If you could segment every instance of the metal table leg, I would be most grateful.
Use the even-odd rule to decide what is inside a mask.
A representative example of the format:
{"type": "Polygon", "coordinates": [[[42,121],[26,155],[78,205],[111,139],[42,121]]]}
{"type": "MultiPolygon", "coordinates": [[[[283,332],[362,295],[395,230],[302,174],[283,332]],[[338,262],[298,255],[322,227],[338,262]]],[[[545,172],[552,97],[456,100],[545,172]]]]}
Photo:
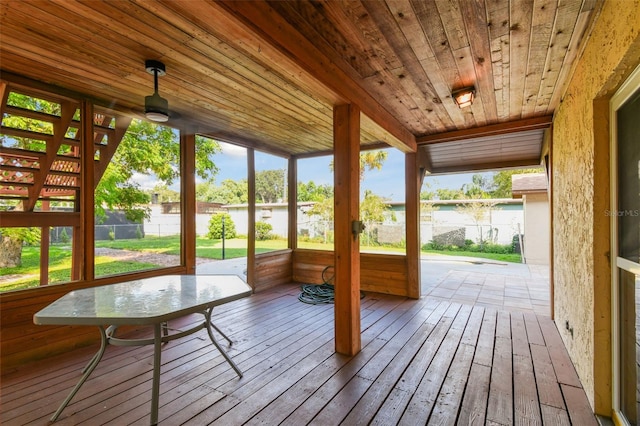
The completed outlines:
{"type": "Polygon", "coordinates": [[[212,308],[204,312],[205,318],[205,325],[210,338],[212,342],[235,371],[238,375],[238,376],[242,377],[243,375],[242,371],[241,371],[221,346],[216,339],[212,331],[212,327],[216,329],[221,335],[231,343],[232,343],[230,339],[215,326],[211,321],[212,308]]]}
{"type": "Polygon", "coordinates": [[[159,323],[154,325],[154,364],[152,390],[151,411],[151,425],[157,425],[158,421],[159,399],[160,374],[161,360],[161,351],[162,343],[163,325],[159,323]]]}
{"type": "Polygon", "coordinates": [[[98,326],[101,334],[101,345],[97,353],[92,358],[87,366],[83,370],[83,375],[79,381],[58,409],[50,419],[52,422],[56,420],[64,409],[75,395],[93,371],[100,361],[105,351],[107,344],[107,338],[105,330],[102,326],[98,326]]]}

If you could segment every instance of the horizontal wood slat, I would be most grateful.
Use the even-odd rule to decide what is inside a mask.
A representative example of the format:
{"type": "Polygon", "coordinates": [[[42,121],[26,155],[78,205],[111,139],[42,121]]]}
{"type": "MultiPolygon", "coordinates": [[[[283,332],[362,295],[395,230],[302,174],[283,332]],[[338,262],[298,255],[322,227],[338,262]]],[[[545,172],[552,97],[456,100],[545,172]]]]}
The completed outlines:
{"type": "MultiPolygon", "coordinates": [[[[406,257],[401,255],[392,255],[365,253],[361,253],[361,290],[398,295],[407,295],[407,274],[406,257]]],[[[334,253],[330,251],[322,251],[299,249],[294,252],[293,279],[297,282],[313,284],[323,284],[322,271],[328,266],[334,266],[334,253]]]]}
{"type": "Polygon", "coordinates": [[[257,280],[254,284],[254,291],[261,291],[277,285],[290,283],[292,280],[292,259],[293,255],[291,250],[284,250],[275,252],[256,255],[256,260],[255,275],[257,280]]]}

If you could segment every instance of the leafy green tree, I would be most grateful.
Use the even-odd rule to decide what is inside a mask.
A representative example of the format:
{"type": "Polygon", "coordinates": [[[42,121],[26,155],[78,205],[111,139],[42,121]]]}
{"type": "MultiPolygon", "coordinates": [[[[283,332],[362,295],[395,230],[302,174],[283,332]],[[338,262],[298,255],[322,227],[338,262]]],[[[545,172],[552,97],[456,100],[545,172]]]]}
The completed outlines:
{"type": "MultiPolygon", "coordinates": [[[[365,233],[368,243],[378,243],[378,230],[374,228],[374,224],[384,222],[386,218],[386,213],[390,211],[390,207],[387,203],[388,200],[373,193],[369,190],[366,190],[362,201],[360,204],[360,217],[365,226],[365,233]]],[[[396,221],[395,214],[391,211],[391,220],[396,221]]]]}
{"type": "Polygon", "coordinates": [[[432,183],[427,181],[424,181],[420,194],[420,200],[431,200],[435,199],[436,195],[437,195],[435,191],[432,190],[432,183]]]}
{"type": "Polygon", "coordinates": [[[284,169],[278,169],[274,170],[267,170],[255,172],[255,189],[257,202],[266,203],[273,203],[287,199],[286,186],[286,177],[284,169]]]}
{"type": "Polygon", "coordinates": [[[218,199],[223,200],[227,204],[233,204],[248,203],[248,184],[246,178],[239,181],[235,181],[230,179],[225,179],[222,183],[218,197],[218,199]]]}
{"type": "Polygon", "coordinates": [[[236,238],[236,229],[235,224],[228,213],[216,213],[211,216],[209,223],[208,231],[207,236],[210,239],[222,239],[224,234],[225,239],[236,238]],[[222,228],[224,223],[224,229],[222,228]]]}
{"type": "MultiPolygon", "coordinates": [[[[387,203],[388,200],[380,196],[375,194],[370,190],[366,190],[362,201],[360,205],[360,213],[362,221],[366,224],[370,224],[376,222],[383,222],[385,219],[385,213],[390,210],[390,206],[387,203]]],[[[395,215],[393,215],[392,220],[395,220],[395,215]]]]}
{"type": "Polygon", "coordinates": [[[493,175],[493,183],[494,189],[492,193],[493,198],[512,198],[512,177],[514,174],[537,173],[545,172],[543,168],[529,168],[527,169],[506,170],[497,172],[493,175]]]}
{"type": "Polygon", "coordinates": [[[333,186],[326,184],[320,185],[316,185],[312,180],[307,183],[299,182],[297,192],[298,197],[298,201],[305,202],[315,201],[317,202],[329,198],[333,197],[333,186]]]}
{"type": "Polygon", "coordinates": [[[465,195],[461,188],[456,190],[452,189],[440,188],[435,191],[439,200],[453,200],[464,199],[465,195]]]}
{"type": "MultiPolygon", "coordinates": [[[[382,169],[382,167],[388,156],[388,152],[383,150],[370,150],[361,152],[359,156],[359,167],[360,181],[364,180],[364,175],[365,171],[380,170],[382,169]]],[[[333,159],[330,163],[330,168],[333,172],[334,168],[334,163],[333,159]]]]}
{"type": "Polygon", "coordinates": [[[472,177],[472,182],[469,184],[463,184],[462,190],[466,198],[473,199],[479,199],[490,198],[493,190],[493,181],[479,174],[474,174],[472,177]]]}
{"type": "Polygon", "coordinates": [[[333,220],[334,214],[334,197],[329,197],[331,198],[326,198],[313,204],[309,210],[307,214],[314,216],[318,216],[321,220],[329,222],[333,220]]]}
{"type": "Polygon", "coordinates": [[[149,195],[153,196],[154,194],[158,196],[158,202],[162,203],[163,202],[180,202],[180,192],[171,189],[165,184],[157,184],[152,190],[146,191],[149,195]]]}
{"type": "MultiPolygon", "coordinates": [[[[380,170],[388,156],[388,152],[381,150],[377,151],[369,151],[361,152],[359,157],[360,171],[360,181],[364,180],[364,174],[366,170],[380,170]]],[[[317,215],[326,221],[332,221],[334,217],[334,207],[333,188],[331,188],[330,197],[324,199],[315,203],[308,213],[317,215]]],[[[332,159],[329,166],[332,171],[334,168],[334,163],[332,159]]]]}
{"type": "Polygon", "coordinates": [[[245,179],[238,181],[230,179],[225,179],[220,186],[216,186],[211,182],[203,182],[196,185],[196,195],[198,200],[209,202],[214,202],[224,204],[240,204],[248,202],[248,189],[247,180],[245,179]]]}
{"type": "MultiPolygon", "coordinates": [[[[148,205],[150,198],[133,179],[136,173],[153,174],[163,186],[171,186],[180,175],[180,146],[177,132],[172,128],[145,121],[133,119],[95,191],[96,213],[99,217],[104,217],[106,209],[117,209],[123,211],[128,219],[137,222],[149,216],[148,205]]],[[[209,179],[218,171],[212,159],[214,154],[220,151],[220,145],[212,139],[197,137],[196,175],[204,179],[209,179]]]]}

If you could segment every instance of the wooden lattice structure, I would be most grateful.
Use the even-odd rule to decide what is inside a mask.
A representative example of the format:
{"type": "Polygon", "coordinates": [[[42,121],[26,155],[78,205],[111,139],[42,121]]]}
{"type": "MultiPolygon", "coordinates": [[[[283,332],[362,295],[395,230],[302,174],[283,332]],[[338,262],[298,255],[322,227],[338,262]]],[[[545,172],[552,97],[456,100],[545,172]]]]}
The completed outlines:
{"type": "MultiPolygon", "coordinates": [[[[89,104],[79,100],[8,82],[0,81],[0,115],[2,119],[0,135],[0,209],[6,213],[0,227],[32,227],[36,224],[41,225],[41,284],[47,284],[49,228],[53,226],[73,226],[73,250],[79,245],[78,239],[81,233],[81,198],[83,186],[81,171],[83,164],[84,111],[89,104]]],[[[91,106],[93,118],[90,133],[93,141],[94,177],[90,190],[96,188],[132,119],[103,108],[91,106]]],[[[75,262],[72,268],[72,280],[80,279],[80,271],[75,262]]]]}

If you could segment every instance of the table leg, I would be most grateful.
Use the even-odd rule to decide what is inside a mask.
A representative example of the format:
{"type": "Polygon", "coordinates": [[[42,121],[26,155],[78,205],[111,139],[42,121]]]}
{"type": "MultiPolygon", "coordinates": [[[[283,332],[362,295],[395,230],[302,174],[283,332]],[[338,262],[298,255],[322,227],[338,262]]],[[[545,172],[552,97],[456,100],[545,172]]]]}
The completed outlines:
{"type": "Polygon", "coordinates": [[[158,421],[159,399],[160,372],[161,360],[162,332],[163,324],[154,324],[154,364],[153,377],[152,390],[151,413],[151,425],[157,425],[158,421]]]}
{"type": "Polygon", "coordinates": [[[217,327],[214,323],[210,322],[211,327],[212,327],[229,342],[229,346],[233,344],[232,340],[217,327]]]}
{"type": "Polygon", "coordinates": [[[204,313],[205,317],[205,325],[208,332],[210,338],[212,342],[227,361],[232,367],[238,375],[238,376],[242,377],[243,375],[242,371],[241,371],[217,341],[213,333],[211,328],[212,326],[219,332],[228,340],[231,342],[231,340],[219,330],[216,326],[212,324],[211,320],[211,316],[212,310],[210,309],[204,313]]]}
{"type": "Polygon", "coordinates": [[[50,419],[52,422],[56,420],[64,409],[75,395],[93,371],[100,361],[105,351],[107,343],[107,337],[103,326],[98,326],[101,334],[101,345],[97,353],[93,357],[87,366],[83,370],[83,375],[79,381],[58,409],[50,419]]]}

